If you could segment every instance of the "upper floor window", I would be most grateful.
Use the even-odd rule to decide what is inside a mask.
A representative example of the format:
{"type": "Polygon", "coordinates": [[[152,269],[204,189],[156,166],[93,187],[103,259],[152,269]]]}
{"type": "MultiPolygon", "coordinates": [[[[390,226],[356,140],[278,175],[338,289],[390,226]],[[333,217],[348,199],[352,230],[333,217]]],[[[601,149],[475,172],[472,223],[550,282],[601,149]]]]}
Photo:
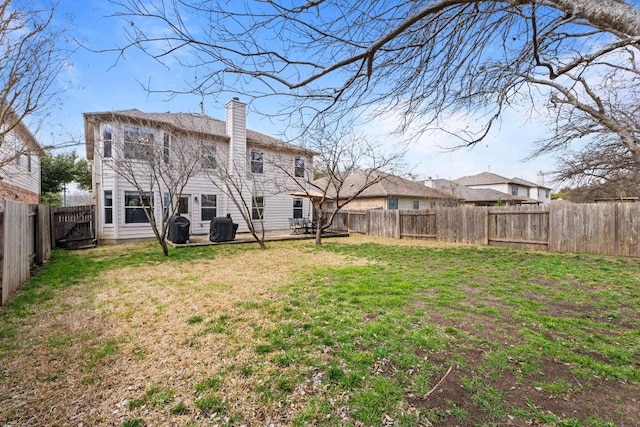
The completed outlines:
{"type": "Polygon", "coordinates": [[[108,158],[112,157],[112,140],[113,136],[112,129],[111,125],[105,125],[103,129],[103,157],[108,158]]]}
{"type": "Polygon", "coordinates": [[[28,152],[26,153],[27,165],[27,169],[29,173],[32,173],[32,157],[30,152],[28,152]]]}
{"type": "Polygon", "coordinates": [[[150,156],[154,140],[154,135],[150,130],[134,126],[124,126],[124,157],[131,159],[142,159],[149,158],[150,156]]]}
{"type": "Polygon", "coordinates": [[[16,136],[15,139],[15,163],[18,167],[21,163],[22,151],[24,150],[24,146],[20,138],[16,136]]]}
{"type": "Polygon", "coordinates": [[[530,197],[530,190],[531,189],[527,188],[527,197],[530,197]]]}
{"type": "Polygon", "coordinates": [[[549,190],[545,190],[545,198],[549,198],[550,196],[550,192],[549,190]]]}
{"type": "Polygon", "coordinates": [[[169,163],[170,157],[170,134],[166,133],[163,133],[163,159],[165,163],[169,163]]]}
{"type": "Polygon", "coordinates": [[[516,196],[518,195],[518,187],[515,185],[511,185],[511,195],[516,196]]]}
{"type": "Polygon", "coordinates": [[[251,173],[257,173],[262,174],[264,171],[264,153],[258,150],[252,149],[251,152],[251,173]]]}
{"type": "Polygon", "coordinates": [[[215,169],[217,166],[217,147],[215,143],[207,141],[203,141],[201,145],[202,150],[202,154],[201,163],[202,167],[206,169],[215,169]]]}
{"type": "Polygon", "coordinates": [[[294,165],[294,169],[295,167],[294,173],[295,177],[304,177],[305,167],[305,160],[304,158],[300,156],[296,156],[295,158],[294,165]]]}

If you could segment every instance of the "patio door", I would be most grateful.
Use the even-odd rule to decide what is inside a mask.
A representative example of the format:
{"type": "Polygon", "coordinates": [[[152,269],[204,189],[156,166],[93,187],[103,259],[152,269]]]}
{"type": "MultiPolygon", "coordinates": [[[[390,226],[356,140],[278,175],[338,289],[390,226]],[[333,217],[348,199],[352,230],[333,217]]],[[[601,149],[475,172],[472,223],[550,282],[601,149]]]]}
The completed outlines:
{"type": "Polygon", "coordinates": [[[178,197],[178,204],[177,213],[186,218],[192,221],[192,210],[191,195],[187,194],[183,194],[178,197]]]}

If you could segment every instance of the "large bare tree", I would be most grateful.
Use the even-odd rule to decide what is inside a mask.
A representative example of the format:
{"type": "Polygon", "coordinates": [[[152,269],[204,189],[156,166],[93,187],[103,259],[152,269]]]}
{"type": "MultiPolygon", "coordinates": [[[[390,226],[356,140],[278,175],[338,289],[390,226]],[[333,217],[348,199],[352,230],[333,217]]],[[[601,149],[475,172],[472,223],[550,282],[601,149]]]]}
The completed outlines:
{"type": "Polygon", "coordinates": [[[150,3],[140,0],[117,0],[118,14],[127,20],[128,45],[119,47],[123,51],[138,48],[163,63],[169,58],[194,69],[194,79],[182,87],[148,89],[182,91],[210,94],[223,90],[240,90],[255,97],[275,94],[292,97],[282,116],[298,113],[305,124],[332,113],[337,117],[364,111],[400,113],[399,130],[421,132],[443,126],[450,113],[463,114],[469,118],[469,126],[456,132],[461,146],[472,145],[484,138],[506,108],[516,103],[548,112],[551,120],[549,137],[540,143],[540,153],[565,149],[572,142],[608,138],[624,148],[637,166],[640,162],[640,126],[637,117],[640,94],[637,61],[640,38],[640,8],[625,0],[444,0],[363,2],[353,0],[241,1],[237,2],[166,0],[150,3]]]}
{"type": "Polygon", "coordinates": [[[18,124],[29,119],[33,125],[37,116],[41,117],[52,104],[59,93],[56,84],[56,80],[66,65],[70,53],[65,38],[66,30],[63,26],[54,24],[53,18],[56,13],[57,1],[32,2],[21,0],[0,0],[0,148],[7,143],[15,143],[11,148],[6,146],[0,159],[0,168],[29,151],[29,147],[25,143],[8,137],[16,132],[18,124]]]}

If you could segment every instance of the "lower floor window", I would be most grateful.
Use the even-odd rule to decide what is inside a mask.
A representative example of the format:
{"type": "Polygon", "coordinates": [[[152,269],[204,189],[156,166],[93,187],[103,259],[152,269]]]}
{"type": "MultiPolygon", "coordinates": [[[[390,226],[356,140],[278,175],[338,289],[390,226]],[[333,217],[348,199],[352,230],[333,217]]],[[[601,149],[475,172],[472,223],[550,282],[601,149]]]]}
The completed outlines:
{"type": "Polygon", "coordinates": [[[296,196],[293,200],[293,218],[302,218],[303,216],[303,199],[296,196]]]}
{"type": "Polygon", "coordinates": [[[264,197],[260,196],[255,196],[254,198],[253,196],[252,213],[252,219],[256,220],[263,219],[264,217],[264,197]]]}
{"type": "Polygon", "coordinates": [[[413,209],[419,209],[419,201],[415,200],[413,202],[413,209]]]}
{"type": "Polygon", "coordinates": [[[152,215],[151,208],[153,205],[153,195],[149,192],[142,194],[135,191],[125,191],[125,198],[124,202],[125,210],[125,223],[148,223],[149,221],[146,212],[152,215]]]}
{"type": "Polygon", "coordinates": [[[204,193],[201,197],[201,220],[205,221],[208,220],[212,220],[217,214],[217,195],[204,195],[204,193]]]}
{"type": "Polygon", "coordinates": [[[113,201],[112,190],[105,190],[104,193],[104,224],[113,224],[113,201]]]}

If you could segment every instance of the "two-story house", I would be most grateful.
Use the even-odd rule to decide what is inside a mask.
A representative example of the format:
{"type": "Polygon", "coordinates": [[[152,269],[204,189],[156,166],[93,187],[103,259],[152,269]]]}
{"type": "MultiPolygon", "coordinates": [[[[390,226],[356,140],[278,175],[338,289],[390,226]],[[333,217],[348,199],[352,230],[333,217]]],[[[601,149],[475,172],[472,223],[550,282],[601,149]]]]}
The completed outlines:
{"type": "MultiPolygon", "coordinates": [[[[18,120],[11,129],[4,132],[4,139],[0,147],[0,199],[7,199],[32,204],[40,203],[41,183],[40,158],[45,154],[38,142],[23,122],[18,120]]],[[[7,115],[8,120],[17,120],[10,111],[7,115]]],[[[4,122],[1,126],[7,126],[4,122]]]]}
{"type": "Polygon", "coordinates": [[[93,190],[96,208],[96,233],[98,241],[105,242],[154,237],[144,207],[152,207],[154,216],[159,223],[162,219],[161,199],[167,206],[169,191],[161,188],[146,195],[142,200],[132,180],[122,173],[119,163],[125,159],[135,163],[136,156],[152,145],[160,146],[168,165],[180,146],[197,140],[198,146],[194,150],[201,158],[199,165],[202,169],[190,177],[178,197],[178,212],[190,220],[192,234],[207,234],[212,218],[229,214],[239,226],[240,233],[248,229],[235,203],[241,197],[251,205],[251,215],[255,225],[257,220],[266,231],[289,228],[288,219],[310,211],[310,200],[290,194],[296,190],[300,191],[312,170],[313,152],[296,145],[247,129],[246,124],[246,105],[235,98],[226,104],[226,121],[221,121],[202,114],[184,113],[145,113],[135,109],[119,111],[84,113],[84,117],[87,159],[92,162],[93,190]],[[223,191],[225,177],[236,178],[234,191],[223,191]],[[224,169],[224,173],[213,175],[207,172],[224,169]]]}
{"type": "Polygon", "coordinates": [[[551,200],[550,196],[551,188],[546,186],[542,183],[538,184],[519,178],[506,178],[502,176],[488,172],[485,172],[475,175],[463,177],[452,181],[472,189],[490,189],[522,199],[521,204],[537,204],[548,205],[551,200]]]}

